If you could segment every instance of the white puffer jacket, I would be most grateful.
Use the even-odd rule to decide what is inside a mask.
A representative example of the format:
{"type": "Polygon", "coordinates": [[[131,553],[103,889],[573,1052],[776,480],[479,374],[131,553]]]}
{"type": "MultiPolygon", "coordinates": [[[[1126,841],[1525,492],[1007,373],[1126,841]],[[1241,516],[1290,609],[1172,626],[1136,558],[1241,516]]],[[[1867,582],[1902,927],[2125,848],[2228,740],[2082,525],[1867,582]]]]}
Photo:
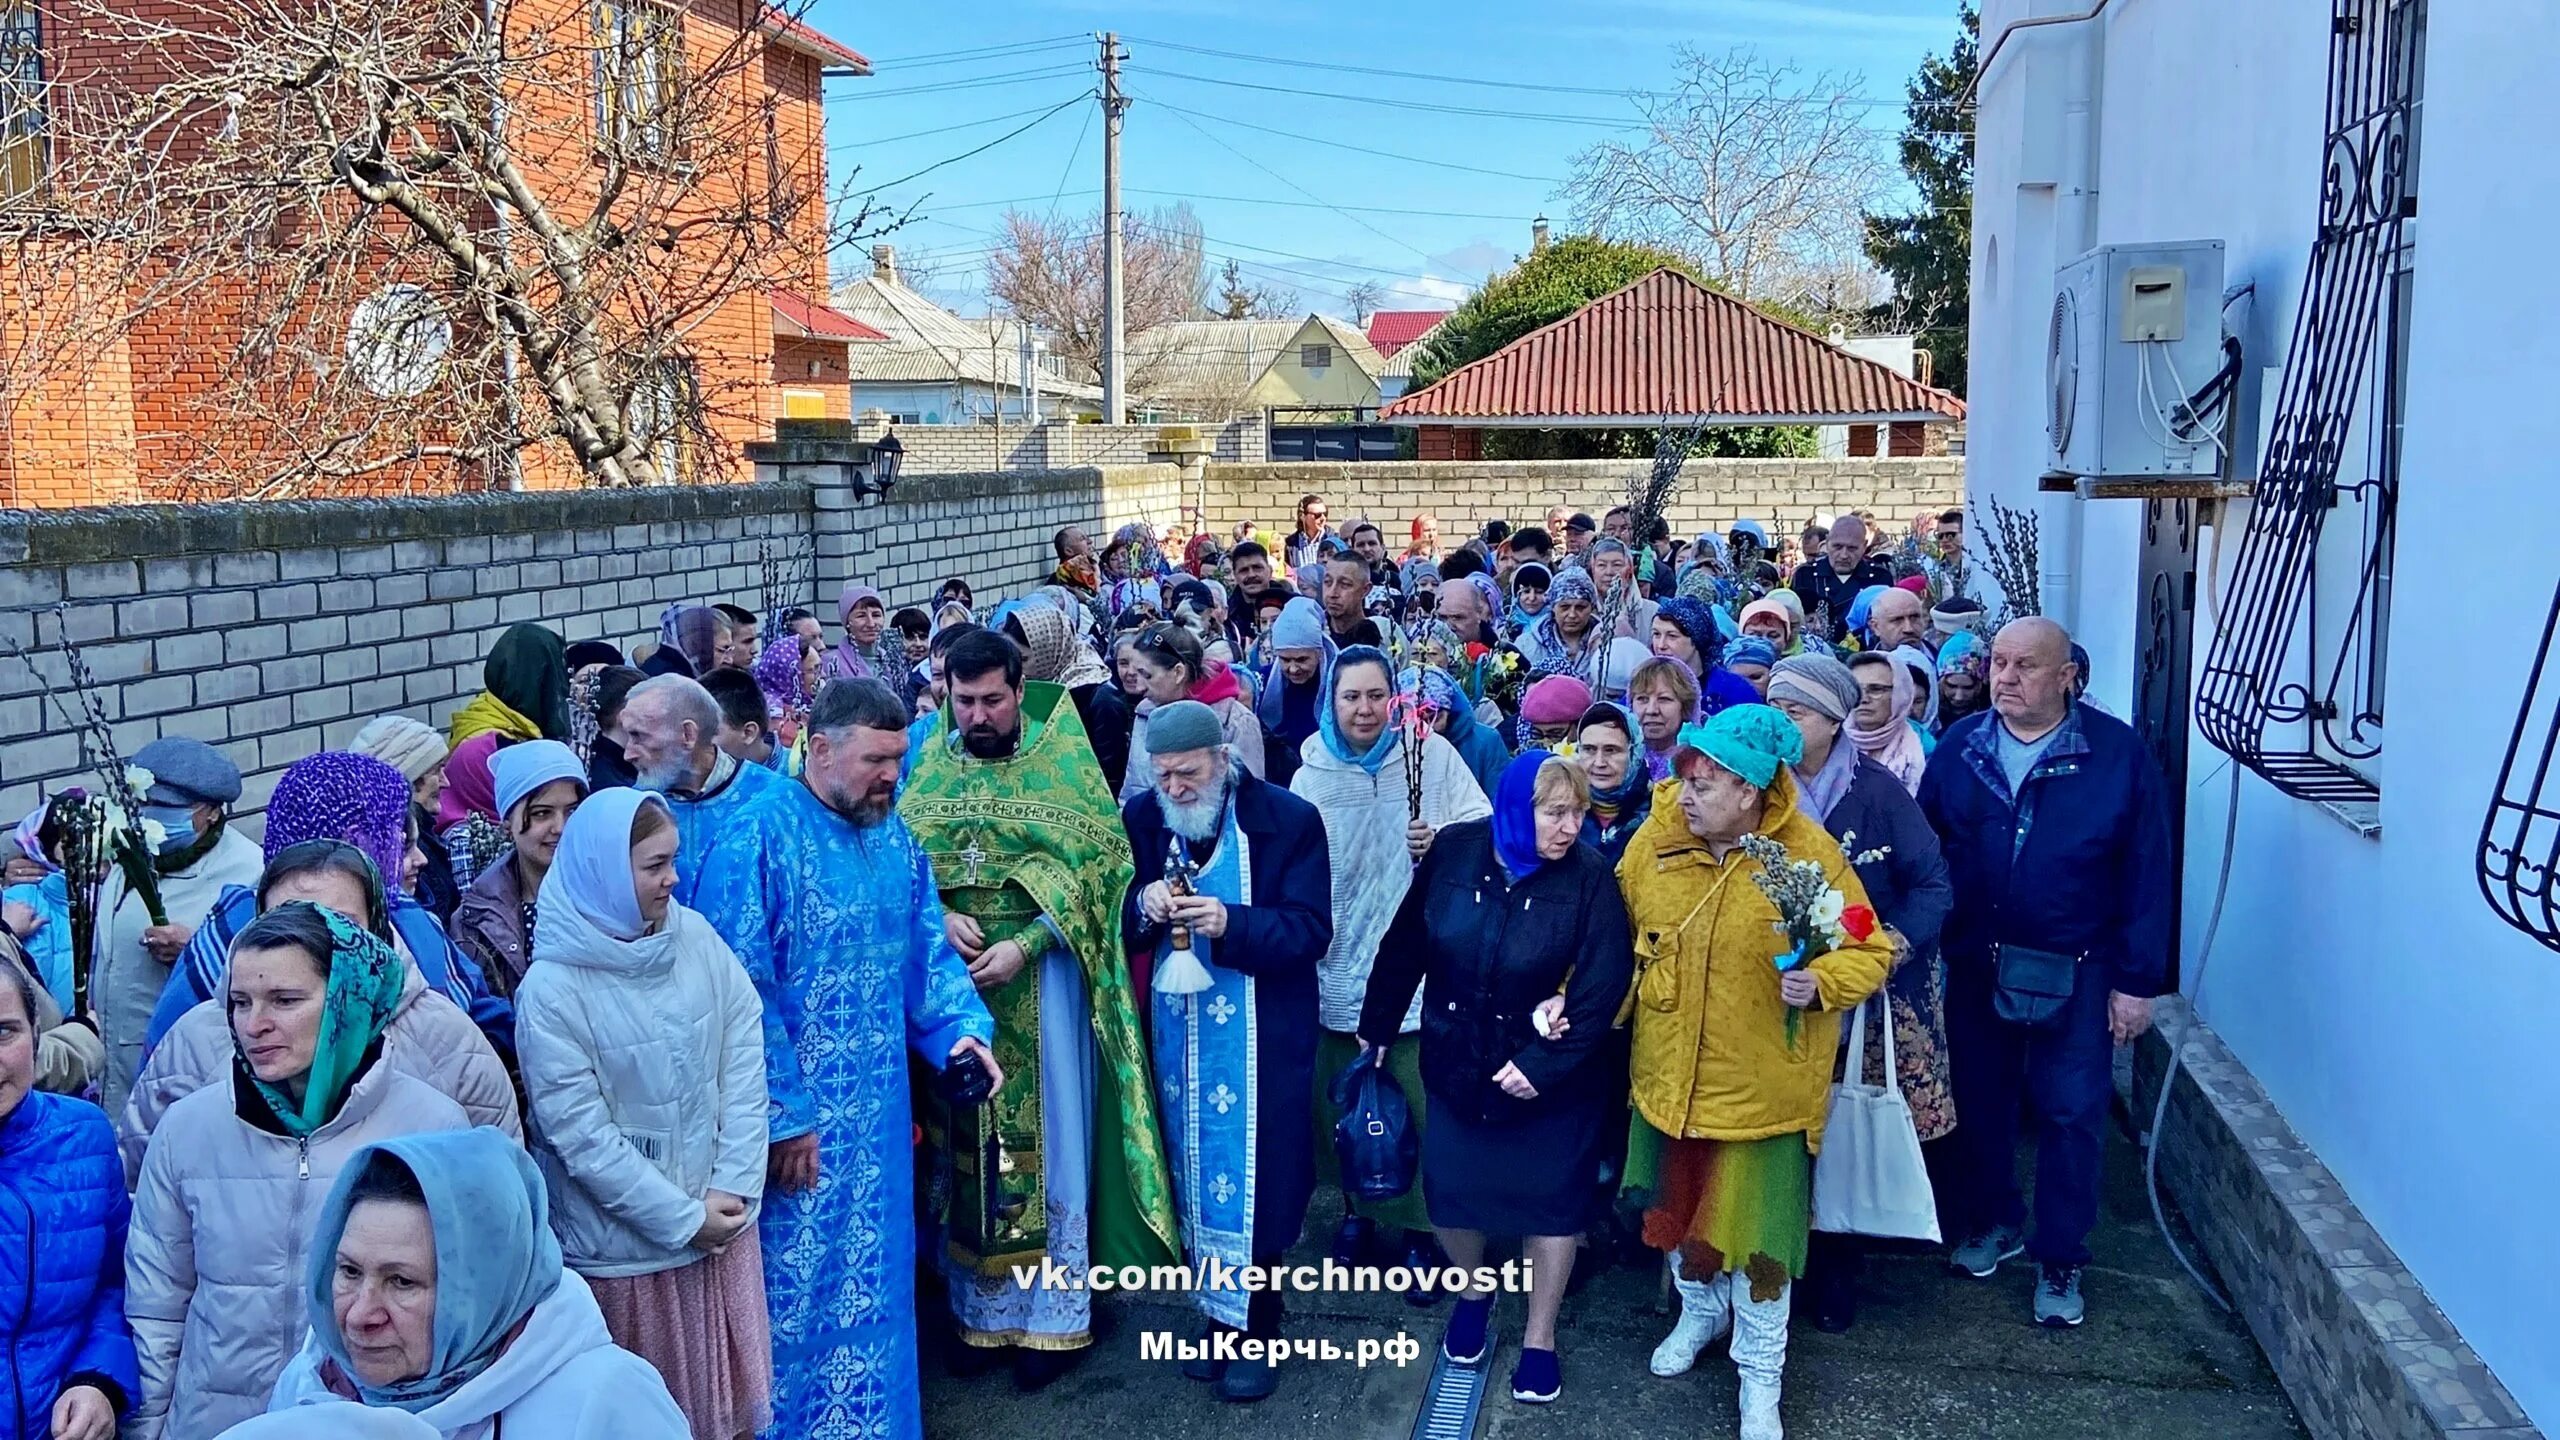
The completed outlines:
{"type": "MultiPolygon", "coordinates": [[[[412,962],[398,1006],[384,1031],[381,1064],[423,1080],[459,1104],[473,1126],[490,1126],[521,1142],[524,1134],[514,1087],[500,1060],[470,1016],[428,984],[412,962]]],[[[151,1135],[177,1100],[230,1077],[236,1050],[222,1000],[200,1002],[172,1026],[137,1077],[117,1124],[128,1187],[136,1183],[151,1135]]]]}
{"type": "Polygon", "coordinates": [[[139,1349],[142,1392],[123,1432],[127,1440],[199,1440],[266,1409],[271,1387],[303,1342],[306,1327],[305,1258],[312,1227],[340,1169],[362,1145],[395,1136],[469,1126],[462,1108],[424,1081],[377,1061],[352,1085],[335,1118],[301,1141],[239,1119],[237,1082],[207,1086],[171,1105],[145,1155],[126,1252],[126,1313],[139,1349]]]}
{"type": "Polygon", "coordinates": [[[673,1269],[704,1257],[687,1244],[701,1225],[705,1192],[716,1188],[757,1202],[765,1176],[768,1130],[761,1004],[734,952],[699,914],[672,902],[660,933],[624,942],[602,932],[571,903],[546,903],[539,908],[530,965],[517,991],[517,1045],[532,1106],[533,1149],[550,1191],[551,1220],[569,1267],[589,1276],[625,1276],[673,1269]]]}
{"type": "MultiPolygon", "coordinates": [[[[444,1440],[510,1440],[518,1435],[543,1440],[686,1440],[690,1429],[658,1373],[642,1358],[613,1344],[591,1290],[575,1273],[564,1273],[557,1288],[535,1307],[494,1363],[448,1396],[417,1412],[417,1420],[444,1440]]],[[[353,1404],[329,1389],[322,1376],[323,1353],[308,1341],[274,1387],[273,1410],[283,1412],[314,1406],[341,1407],[353,1404]]],[[[349,1408],[305,1412],[350,1420],[333,1422],[324,1433],[338,1435],[353,1432],[352,1417],[370,1412],[349,1408]]]]}

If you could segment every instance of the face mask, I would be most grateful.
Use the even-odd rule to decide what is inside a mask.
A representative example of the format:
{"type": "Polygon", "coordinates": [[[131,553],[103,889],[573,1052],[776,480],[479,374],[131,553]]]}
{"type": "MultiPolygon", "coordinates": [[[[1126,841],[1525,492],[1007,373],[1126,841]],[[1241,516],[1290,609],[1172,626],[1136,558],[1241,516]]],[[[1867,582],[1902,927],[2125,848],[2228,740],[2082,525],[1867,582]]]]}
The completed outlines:
{"type": "Polygon", "coordinates": [[[194,843],[198,837],[193,807],[181,805],[144,804],[140,809],[141,818],[156,822],[164,828],[165,836],[159,848],[161,854],[173,854],[194,843]]]}

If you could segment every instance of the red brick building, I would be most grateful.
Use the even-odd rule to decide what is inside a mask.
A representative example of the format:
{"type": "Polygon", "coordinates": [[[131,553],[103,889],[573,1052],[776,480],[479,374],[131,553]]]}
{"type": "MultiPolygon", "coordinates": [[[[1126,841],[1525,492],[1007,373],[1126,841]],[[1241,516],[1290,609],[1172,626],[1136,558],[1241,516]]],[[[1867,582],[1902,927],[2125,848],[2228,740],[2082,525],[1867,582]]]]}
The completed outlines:
{"type": "MultiPolygon", "coordinates": [[[[657,186],[671,236],[686,214],[763,206],[770,219],[749,242],[724,233],[663,244],[656,262],[683,279],[664,288],[693,298],[663,318],[670,350],[663,403],[692,405],[696,423],[650,458],[677,479],[710,483],[748,478],[740,448],[785,416],[850,419],[847,347],[886,338],[826,305],[830,233],[823,82],[871,73],[864,56],[759,0],[523,0],[502,7],[511,47],[560,51],[562,83],[510,83],[507,133],[532,186],[567,215],[599,201],[606,150],[665,123],[650,107],[682,105],[694,133],[721,137],[718,154],[684,154],[624,183],[657,186]],[[551,37],[579,36],[583,56],[551,37]]],[[[200,481],[208,455],[285,475],[269,493],[425,493],[486,487],[505,473],[484,460],[457,459],[496,402],[495,345],[470,313],[445,317],[454,356],[472,349],[470,364],[424,358],[393,394],[409,430],[373,445],[360,473],[291,475],[314,441],[291,423],[297,394],[289,378],[274,385],[271,409],[246,420],[220,382],[255,319],[258,286],[233,282],[153,290],[146,265],[102,260],[91,217],[65,213],[58,233],[0,245],[0,506],[41,507],[209,496],[200,481]]],[[[47,109],[77,103],[84,86],[152,87],[160,79],[53,0],[0,0],[0,202],[25,199],[45,184],[47,145],[61,146],[47,109]]],[[[362,307],[384,295],[435,293],[444,278],[413,269],[383,276],[371,295],[341,291],[313,308],[300,344],[316,370],[357,374],[362,307]]],[[[524,450],[518,465],[526,489],[582,484],[585,475],[562,440],[524,450]]],[[[204,25],[210,7],[159,0],[108,0],[133,19],[204,25]]],[[[540,394],[518,395],[530,428],[544,422],[540,394]]],[[[476,13],[480,0],[421,0],[476,13]]]]}

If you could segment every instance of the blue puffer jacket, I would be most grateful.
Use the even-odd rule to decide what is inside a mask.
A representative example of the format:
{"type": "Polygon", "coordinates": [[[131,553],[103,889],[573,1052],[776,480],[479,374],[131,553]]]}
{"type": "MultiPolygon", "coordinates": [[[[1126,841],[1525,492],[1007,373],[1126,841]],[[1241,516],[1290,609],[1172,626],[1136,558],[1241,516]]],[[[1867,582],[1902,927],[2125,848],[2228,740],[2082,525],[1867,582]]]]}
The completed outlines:
{"type": "Polygon", "coordinates": [[[61,1392],[74,1382],[95,1385],[116,1402],[120,1415],[140,1389],[135,1345],[124,1317],[124,1244],[129,1208],[111,1126],[101,1109],[84,1101],[32,1091],[0,1123],[0,1328],[0,1352],[6,1359],[7,1406],[0,1413],[8,1440],[38,1440],[50,1434],[51,1410],[61,1392]]]}

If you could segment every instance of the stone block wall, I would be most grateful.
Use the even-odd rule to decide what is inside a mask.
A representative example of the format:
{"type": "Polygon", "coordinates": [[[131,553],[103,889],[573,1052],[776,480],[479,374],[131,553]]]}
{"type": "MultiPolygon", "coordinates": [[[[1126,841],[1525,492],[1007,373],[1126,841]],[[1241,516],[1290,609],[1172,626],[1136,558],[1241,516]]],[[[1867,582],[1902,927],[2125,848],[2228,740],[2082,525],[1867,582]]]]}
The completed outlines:
{"type": "Polygon", "coordinates": [[[507,624],[538,620],[570,639],[606,638],[631,650],[670,603],[724,601],[763,608],[763,553],[819,556],[803,600],[833,623],[832,594],[846,572],[877,582],[893,605],[923,602],[946,573],[970,575],[983,601],[1023,592],[1048,574],[1051,533],[1068,523],[1098,532],[1131,519],[1173,522],[1182,471],[1170,464],[1028,475],[928,477],[900,485],[884,500],[800,483],[267,504],[0,512],[0,641],[24,648],[31,663],[0,653],[0,814],[11,824],[60,786],[85,782],[77,732],[45,688],[64,686],[65,661],[53,644],[65,629],[80,646],[122,754],[167,733],[218,745],[248,776],[244,806],[258,809],[287,763],[345,742],[373,715],[402,712],[439,726],[480,687],[488,647],[507,624]]]}
{"type": "MultiPolygon", "coordinates": [[[[1253,519],[1267,535],[1287,533],[1302,493],[1323,493],[1335,521],[1367,514],[1398,542],[1414,513],[1434,514],[1444,545],[1452,545],[1491,519],[1540,524],[1546,507],[1557,503],[1595,515],[1623,501],[1631,482],[1649,470],[1648,460],[1581,460],[1573,461],[1431,461],[1340,463],[1215,463],[1208,467],[1209,522],[1223,531],[1238,520],[1253,519]]],[[[1963,502],[1964,462],[1958,457],[1903,459],[1753,460],[1699,459],[1686,464],[1683,490],[1669,517],[1677,535],[1724,528],[1739,518],[1757,519],[1777,538],[1816,515],[1868,508],[1900,530],[1920,509],[1942,510],[1963,502]]]]}

